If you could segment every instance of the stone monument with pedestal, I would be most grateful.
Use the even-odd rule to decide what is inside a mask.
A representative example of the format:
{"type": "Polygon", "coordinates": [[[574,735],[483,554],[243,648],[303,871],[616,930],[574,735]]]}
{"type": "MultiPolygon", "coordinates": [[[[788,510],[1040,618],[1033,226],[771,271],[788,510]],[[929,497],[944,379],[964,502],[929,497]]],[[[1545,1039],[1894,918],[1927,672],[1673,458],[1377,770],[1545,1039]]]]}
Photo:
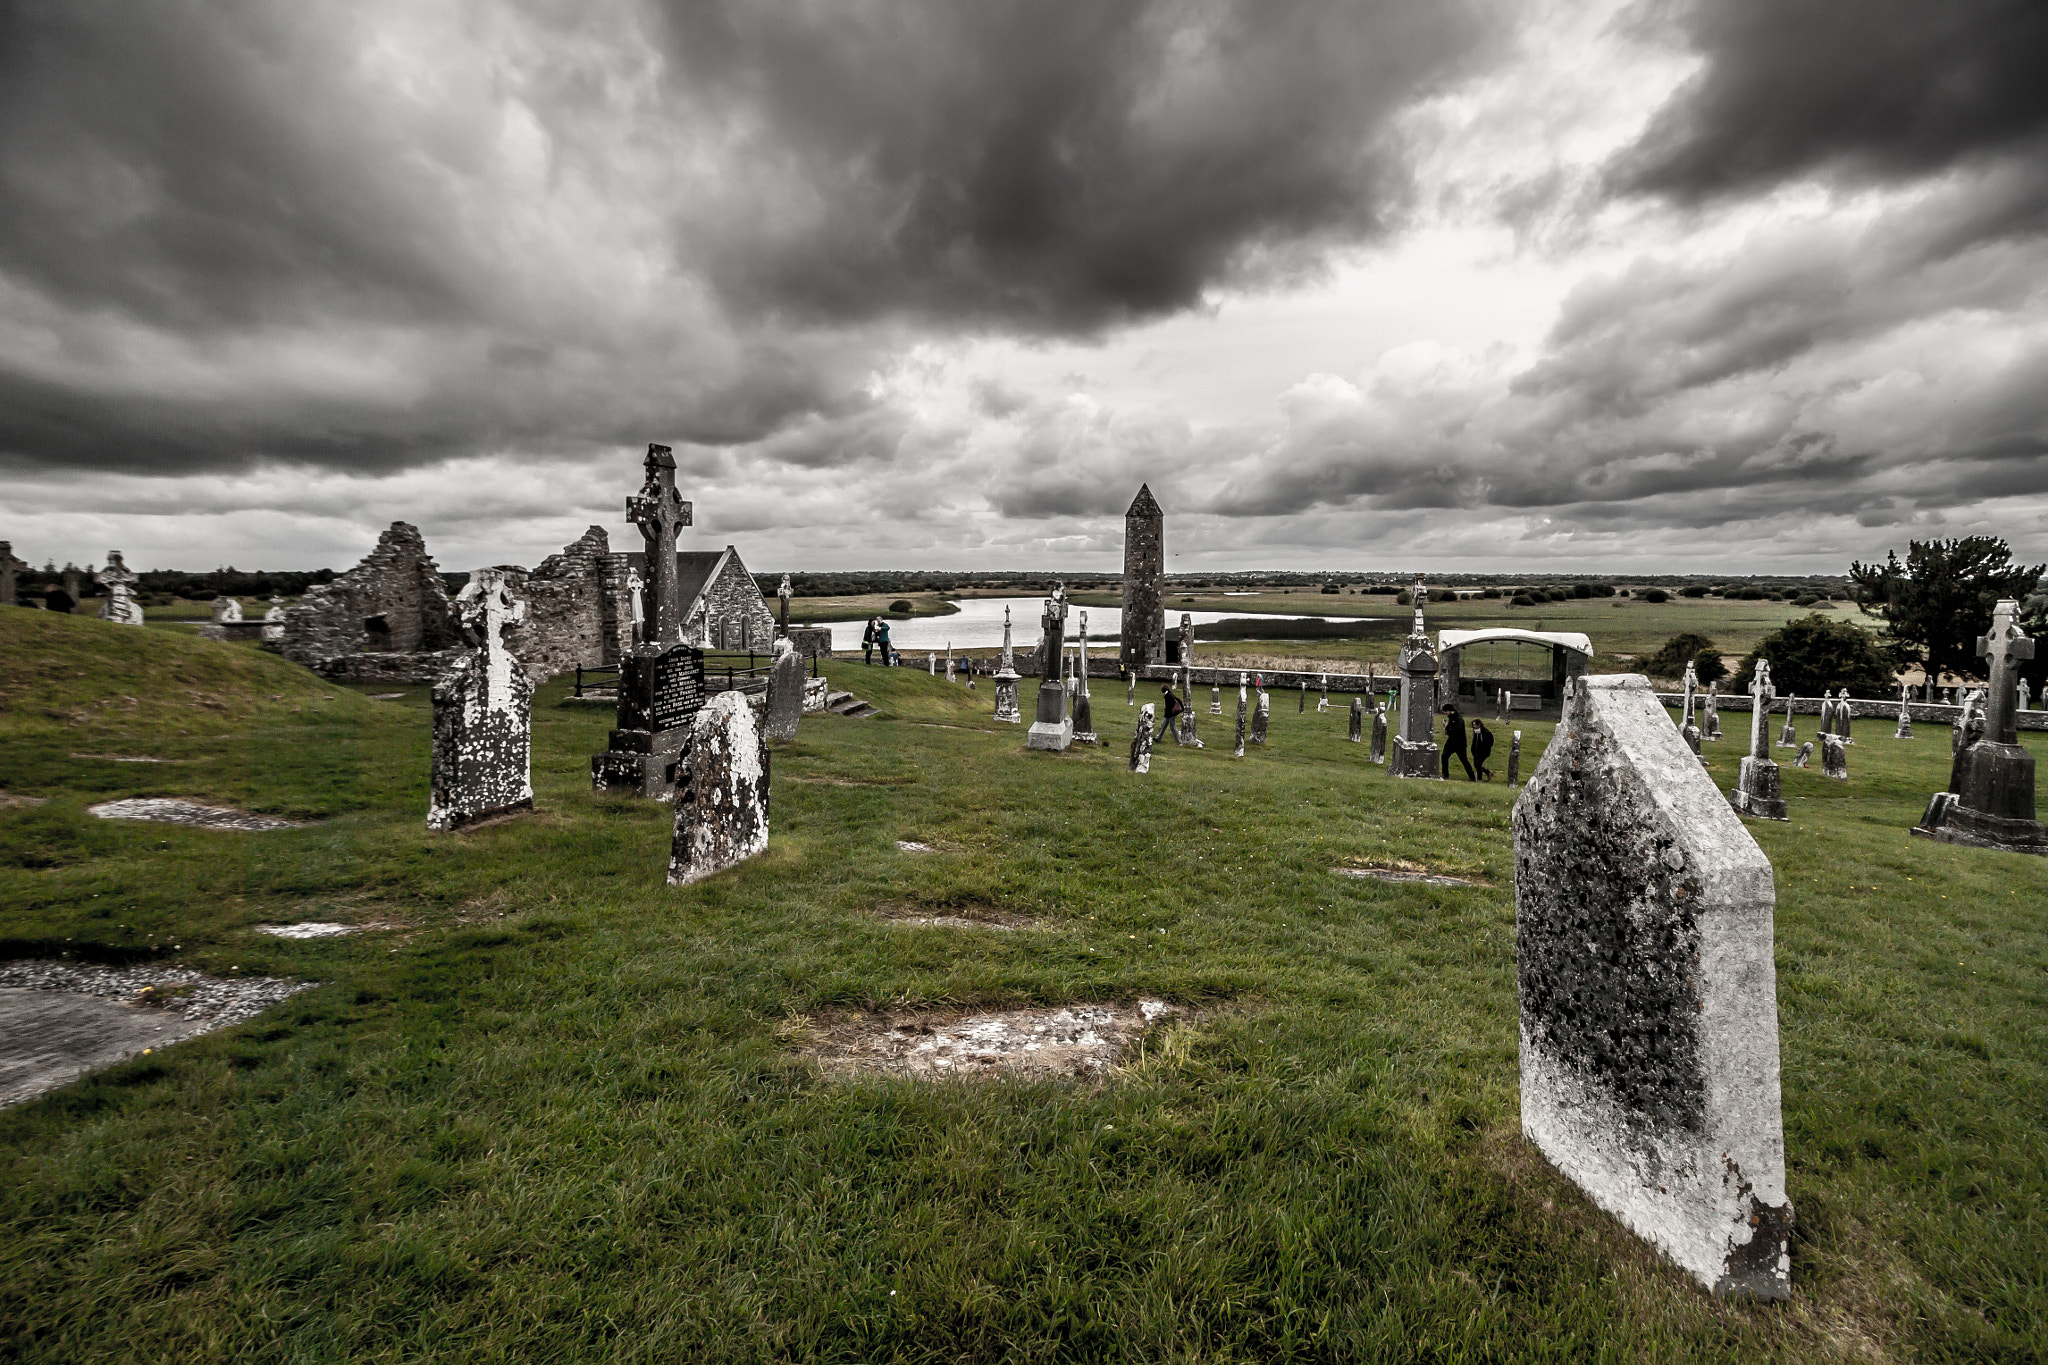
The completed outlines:
{"type": "Polygon", "coordinates": [[[1019,676],[1015,670],[1010,609],[1006,604],[1004,611],[1004,636],[998,671],[994,674],[995,690],[994,718],[1000,722],[1021,723],[1021,713],[1018,694],[1019,676]]]}
{"type": "Polygon", "coordinates": [[[1434,739],[1434,707],[1440,660],[1426,633],[1425,608],[1428,590],[1418,575],[1413,590],[1414,617],[1410,635],[1401,644],[1397,664],[1401,676],[1398,732],[1393,736],[1391,772],[1394,777],[1441,780],[1439,748],[1434,739]]]}
{"type": "Polygon", "coordinates": [[[592,758],[593,788],[598,791],[626,792],[666,802],[675,799],[678,761],[688,741],[691,724],[706,700],[702,651],[680,643],[682,605],[675,548],[679,529],[692,523],[693,505],[679,497],[674,485],[675,465],[670,447],[650,443],[644,464],[645,478],[641,492],[627,500],[627,517],[642,530],[647,576],[641,597],[643,613],[637,634],[639,642],[621,655],[616,726],[611,732],[607,751],[592,758]]]}
{"type": "Polygon", "coordinates": [[[1066,696],[1061,679],[1065,622],[1068,605],[1063,582],[1057,584],[1045,602],[1041,620],[1042,636],[1039,654],[1041,676],[1036,708],[1036,717],[1027,734],[1027,748],[1061,752],[1073,743],[1074,727],[1066,706],[1066,696]]]}
{"type": "Polygon", "coordinates": [[[2034,641],[2023,633],[2017,621],[2019,603],[2013,598],[1997,602],[1990,632],[1977,640],[1977,654],[1991,662],[1983,737],[1965,745],[1954,759],[1949,789],[1935,794],[1913,834],[1952,843],[2038,855],[2048,855],[2048,832],[2036,818],[2033,756],[2018,744],[2015,711],[2019,664],[2034,658],[2034,641]]]}
{"type": "Polygon", "coordinates": [[[1093,727],[1091,698],[1088,679],[1087,614],[1085,610],[1078,612],[1077,665],[1075,670],[1072,712],[1073,739],[1077,742],[1096,744],[1100,742],[1093,727]]]}
{"type": "Polygon", "coordinates": [[[1769,756],[1770,731],[1769,714],[1774,694],[1770,681],[1768,661],[1758,660],[1749,691],[1752,699],[1749,753],[1741,762],[1738,785],[1728,793],[1729,802],[1740,813],[1759,818],[1785,820],[1789,818],[1783,797],[1779,766],[1769,756]]]}

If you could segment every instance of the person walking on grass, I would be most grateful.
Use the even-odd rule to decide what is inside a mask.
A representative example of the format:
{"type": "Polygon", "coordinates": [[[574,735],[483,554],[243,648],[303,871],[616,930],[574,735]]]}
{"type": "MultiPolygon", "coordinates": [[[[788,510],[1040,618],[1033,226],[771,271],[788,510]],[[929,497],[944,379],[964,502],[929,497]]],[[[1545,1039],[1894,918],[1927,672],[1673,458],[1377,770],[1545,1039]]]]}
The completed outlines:
{"type": "Polygon", "coordinates": [[[1441,709],[1447,718],[1445,740],[1441,759],[1443,779],[1449,780],[1451,758],[1455,755],[1465,771],[1468,781],[1477,780],[1467,754],[1467,738],[1464,722],[1455,704],[1447,704],[1441,709]]]}
{"type": "Polygon", "coordinates": [[[870,617],[865,624],[861,645],[864,657],[864,665],[872,666],[872,658],[875,642],[877,622],[876,618],[870,617]]]}
{"type": "Polygon", "coordinates": [[[1488,760],[1494,747],[1495,737],[1482,718],[1475,716],[1471,722],[1471,758],[1480,780],[1491,781],[1492,775],[1488,767],[1488,760]]]}
{"type": "Polygon", "coordinates": [[[1162,742],[1169,733],[1177,733],[1177,717],[1186,707],[1169,682],[1162,684],[1162,717],[1154,740],[1155,744],[1162,742]]]}

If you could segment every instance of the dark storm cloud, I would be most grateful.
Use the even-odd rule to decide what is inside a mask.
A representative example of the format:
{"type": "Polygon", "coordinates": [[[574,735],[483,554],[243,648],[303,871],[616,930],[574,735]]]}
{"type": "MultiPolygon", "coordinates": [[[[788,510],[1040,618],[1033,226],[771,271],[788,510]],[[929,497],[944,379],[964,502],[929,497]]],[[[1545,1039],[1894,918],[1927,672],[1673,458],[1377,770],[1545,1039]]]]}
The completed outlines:
{"type": "Polygon", "coordinates": [[[1707,61],[1703,72],[1668,104],[1617,168],[1620,182],[1632,188],[1697,200],[1817,173],[1883,179],[1915,177],[1967,159],[2030,149],[2037,154],[2048,132],[2048,5],[2032,0],[1677,0],[1651,6],[1651,12],[1671,18],[1707,61]]]}
{"type": "Polygon", "coordinates": [[[1475,4],[1324,3],[1319,0],[880,1],[816,7],[677,1],[667,8],[674,81],[686,99],[711,102],[781,185],[763,191],[773,220],[755,224],[718,268],[722,284],[738,298],[806,315],[855,320],[894,311],[1055,331],[1088,328],[1187,307],[1218,281],[1289,268],[1316,246],[1372,237],[1403,184],[1382,133],[1401,106],[1441,86],[1485,44],[1475,4]]]}

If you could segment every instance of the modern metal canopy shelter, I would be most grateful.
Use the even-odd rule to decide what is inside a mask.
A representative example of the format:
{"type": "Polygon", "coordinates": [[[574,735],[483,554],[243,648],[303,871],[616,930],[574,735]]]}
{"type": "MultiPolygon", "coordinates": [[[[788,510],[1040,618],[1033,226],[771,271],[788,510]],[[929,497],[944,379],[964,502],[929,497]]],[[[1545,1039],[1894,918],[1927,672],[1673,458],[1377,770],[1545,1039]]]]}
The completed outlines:
{"type": "Polygon", "coordinates": [[[1437,636],[1441,665],[1439,696],[1446,698],[1468,697],[1489,700],[1502,689],[1541,696],[1546,706],[1560,703],[1567,678],[1584,675],[1595,652],[1588,636],[1577,632],[1540,632],[1511,628],[1478,630],[1441,630],[1437,636]],[[1467,667],[1466,651],[1477,647],[1467,667]]]}

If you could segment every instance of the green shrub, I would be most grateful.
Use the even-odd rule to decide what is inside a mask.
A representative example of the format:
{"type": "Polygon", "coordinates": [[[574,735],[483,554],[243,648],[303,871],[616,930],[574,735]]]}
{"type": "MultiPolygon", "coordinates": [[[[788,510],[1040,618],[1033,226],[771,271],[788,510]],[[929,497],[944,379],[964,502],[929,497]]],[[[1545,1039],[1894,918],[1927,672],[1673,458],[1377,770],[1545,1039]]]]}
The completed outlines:
{"type": "Polygon", "coordinates": [[[913,609],[913,603],[907,599],[898,599],[891,602],[889,606],[889,611],[897,613],[910,613],[913,609]]]}
{"type": "Polygon", "coordinates": [[[1682,677],[1686,664],[1691,661],[1700,683],[1714,682],[1726,676],[1727,670],[1713,641],[1709,638],[1695,632],[1685,632],[1671,638],[1654,654],[1641,662],[1642,671],[1650,676],[1675,679],[1682,677]]]}
{"type": "Polygon", "coordinates": [[[1535,606],[1535,599],[1526,593],[1518,593],[1511,598],[1508,605],[1513,606],[1535,606]]]}
{"type": "Polygon", "coordinates": [[[1642,600],[1651,603],[1663,603],[1670,600],[1670,594],[1661,588],[1651,588],[1642,592],[1642,600]]]}
{"type": "Polygon", "coordinates": [[[1575,599],[1589,599],[1595,595],[1593,586],[1583,583],[1573,585],[1570,591],[1570,596],[1575,599]]]}
{"type": "Polygon", "coordinates": [[[1680,589],[1679,593],[1681,597],[1697,599],[1705,597],[1709,591],[1704,585],[1688,585],[1680,589]]]}
{"type": "Polygon", "coordinates": [[[1893,671],[1870,637],[1851,622],[1815,614],[1793,620],[1760,641],[1740,665],[1732,685],[1738,691],[1747,688],[1757,660],[1768,659],[1772,684],[1779,695],[1812,695],[1846,686],[1854,696],[1884,698],[1894,691],[1893,671]]]}

